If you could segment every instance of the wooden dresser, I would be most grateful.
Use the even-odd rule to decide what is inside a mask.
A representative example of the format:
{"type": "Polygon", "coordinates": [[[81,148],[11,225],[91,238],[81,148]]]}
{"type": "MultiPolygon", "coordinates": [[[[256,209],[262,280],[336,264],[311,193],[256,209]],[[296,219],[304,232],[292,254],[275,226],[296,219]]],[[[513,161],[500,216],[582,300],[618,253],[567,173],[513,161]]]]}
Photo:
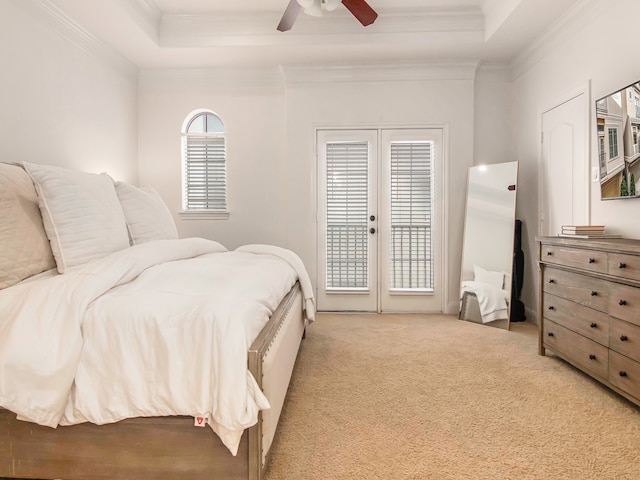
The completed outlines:
{"type": "Polygon", "coordinates": [[[538,257],[540,269],[540,333],[539,352],[542,356],[549,350],[636,404],[640,405],[640,241],[627,239],[577,239],[561,237],[538,237],[537,241],[539,245],[538,257]]]}

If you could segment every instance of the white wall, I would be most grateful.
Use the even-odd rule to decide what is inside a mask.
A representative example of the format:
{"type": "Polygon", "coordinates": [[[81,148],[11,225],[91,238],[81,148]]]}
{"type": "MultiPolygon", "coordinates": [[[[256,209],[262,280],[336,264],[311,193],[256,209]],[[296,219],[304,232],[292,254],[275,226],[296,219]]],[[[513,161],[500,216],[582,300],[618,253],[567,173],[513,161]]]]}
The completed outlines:
{"type": "Polygon", "coordinates": [[[115,178],[132,182],[137,182],[137,79],[135,70],[122,62],[114,66],[109,59],[99,57],[61,35],[69,26],[54,23],[51,17],[26,5],[31,2],[0,0],[0,161],[24,161],[51,164],[95,172],[105,171],[115,178]]]}
{"type": "Polygon", "coordinates": [[[446,308],[457,310],[466,173],[473,160],[474,68],[451,69],[436,67],[434,78],[424,79],[425,71],[413,72],[401,72],[395,80],[373,81],[368,71],[362,76],[334,81],[318,72],[288,71],[279,83],[269,72],[246,72],[254,77],[253,82],[240,72],[181,72],[147,71],[141,73],[139,110],[140,122],[140,183],[154,185],[165,198],[174,213],[182,236],[196,235],[218,240],[229,248],[253,242],[278,244],[296,251],[304,261],[314,282],[316,274],[316,167],[314,134],[317,127],[365,127],[444,126],[448,132],[446,157],[448,180],[447,243],[444,250],[448,253],[446,296],[451,304],[446,308]],[[177,214],[180,207],[180,128],[186,116],[196,108],[209,108],[221,116],[227,129],[230,220],[181,220],[177,214]]]}
{"type": "Polygon", "coordinates": [[[346,82],[316,83],[289,85],[287,89],[287,122],[289,170],[288,184],[290,189],[288,238],[290,246],[304,258],[314,280],[316,275],[316,224],[315,213],[316,193],[314,129],[318,127],[355,127],[446,126],[445,144],[446,198],[448,210],[445,216],[446,242],[443,250],[445,254],[445,309],[457,312],[466,180],[466,173],[473,160],[473,78],[452,78],[450,79],[372,82],[359,79],[346,82]]]}
{"type": "Polygon", "coordinates": [[[475,84],[474,137],[474,165],[502,163],[516,161],[513,142],[514,125],[511,111],[513,103],[513,85],[510,78],[510,73],[505,67],[480,67],[477,76],[475,84]]]}
{"type": "MultiPolygon", "coordinates": [[[[537,310],[537,291],[538,273],[535,265],[536,253],[535,237],[538,223],[538,168],[540,157],[541,113],[567,97],[568,93],[586,84],[590,84],[592,108],[596,99],[640,79],[640,63],[635,60],[637,55],[637,20],[640,16],[640,3],[636,0],[612,0],[604,1],[591,0],[583,2],[585,8],[576,12],[576,18],[551,37],[548,43],[541,44],[513,85],[514,98],[515,152],[520,164],[520,179],[527,179],[520,183],[518,216],[523,219],[523,248],[526,256],[523,300],[527,308],[537,310]]],[[[640,206],[640,199],[600,201],[599,183],[590,183],[591,224],[605,224],[608,230],[632,238],[640,238],[640,222],[636,219],[640,206]]],[[[593,108],[589,135],[591,139],[590,165],[598,166],[593,108]]]]}
{"type": "Polygon", "coordinates": [[[139,110],[140,184],[153,186],[161,193],[173,214],[182,237],[197,236],[217,240],[230,249],[249,243],[286,244],[287,194],[285,115],[285,103],[281,77],[278,71],[238,71],[229,72],[211,71],[143,71],[140,77],[139,110]],[[178,213],[182,209],[181,176],[181,129],[184,121],[190,113],[199,108],[210,109],[220,116],[225,126],[227,149],[228,202],[230,217],[226,220],[183,220],[178,213]]]}

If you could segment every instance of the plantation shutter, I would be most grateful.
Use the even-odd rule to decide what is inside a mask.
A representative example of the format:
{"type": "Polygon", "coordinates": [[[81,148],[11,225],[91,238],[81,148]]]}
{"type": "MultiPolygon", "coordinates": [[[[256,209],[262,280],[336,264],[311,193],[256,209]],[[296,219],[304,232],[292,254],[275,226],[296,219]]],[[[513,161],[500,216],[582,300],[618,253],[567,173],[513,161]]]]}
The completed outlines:
{"type": "Polygon", "coordinates": [[[390,146],[391,150],[390,182],[391,190],[390,215],[391,233],[390,250],[390,289],[403,290],[432,290],[434,286],[433,272],[432,227],[432,195],[433,189],[432,176],[433,142],[392,142],[390,146]]]}
{"type": "Polygon", "coordinates": [[[326,163],[327,213],[326,264],[327,270],[326,289],[368,289],[368,244],[369,240],[368,229],[368,164],[369,146],[367,142],[357,142],[355,143],[326,143],[326,163]]]}
{"type": "Polygon", "coordinates": [[[226,153],[225,136],[188,134],[186,138],[185,171],[184,179],[185,183],[184,189],[185,193],[184,206],[185,210],[214,210],[227,211],[226,153]]]}

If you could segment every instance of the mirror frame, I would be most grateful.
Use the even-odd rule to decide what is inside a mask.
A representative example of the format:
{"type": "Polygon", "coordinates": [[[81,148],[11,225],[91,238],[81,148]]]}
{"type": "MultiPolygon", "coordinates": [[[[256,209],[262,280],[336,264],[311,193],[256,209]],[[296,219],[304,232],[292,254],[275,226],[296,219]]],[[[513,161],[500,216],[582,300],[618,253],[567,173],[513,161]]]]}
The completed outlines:
{"type": "MultiPolygon", "coordinates": [[[[478,323],[508,330],[510,327],[511,307],[513,303],[512,296],[514,248],[516,215],[517,197],[518,172],[519,168],[518,161],[493,164],[481,165],[475,165],[469,168],[467,180],[467,197],[465,203],[465,211],[463,235],[463,245],[461,258],[460,275],[460,300],[459,319],[473,321],[478,323]],[[463,305],[463,289],[462,284],[465,279],[466,273],[469,269],[465,269],[466,264],[465,259],[469,249],[469,244],[471,240],[468,236],[472,234],[470,230],[470,220],[469,215],[470,211],[471,187],[472,176],[475,172],[489,169],[498,166],[505,168],[511,165],[514,169],[513,176],[505,177],[505,183],[504,187],[509,191],[513,191],[513,198],[512,203],[504,207],[510,210],[511,225],[510,234],[507,240],[510,247],[508,253],[508,261],[503,262],[506,268],[508,262],[508,269],[502,271],[508,273],[508,277],[511,281],[506,285],[506,275],[503,284],[503,290],[508,290],[509,294],[509,300],[507,303],[507,318],[484,323],[481,319],[477,319],[463,318],[465,305],[463,305]]],[[[501,191],[502,186],[497,191],[501,191]]],[[[506,254],[503,258],[507,258],[506,254]]]]}

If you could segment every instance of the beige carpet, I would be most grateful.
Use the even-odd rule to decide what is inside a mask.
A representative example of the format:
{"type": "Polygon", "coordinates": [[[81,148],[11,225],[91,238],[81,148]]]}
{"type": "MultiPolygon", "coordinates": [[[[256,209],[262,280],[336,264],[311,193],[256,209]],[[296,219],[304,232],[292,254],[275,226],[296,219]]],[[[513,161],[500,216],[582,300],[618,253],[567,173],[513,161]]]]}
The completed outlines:
{"type": "Polygon", "coordinates": [[[463,321],[451,316],[403,315],[322,315],[311,325],[302,346],[268,467],[267,480],[476,479],[640,479],[640,410],[557,358],[537,356],[537,328],[528,322],[512,324],[511,332],[463,321]]]}

